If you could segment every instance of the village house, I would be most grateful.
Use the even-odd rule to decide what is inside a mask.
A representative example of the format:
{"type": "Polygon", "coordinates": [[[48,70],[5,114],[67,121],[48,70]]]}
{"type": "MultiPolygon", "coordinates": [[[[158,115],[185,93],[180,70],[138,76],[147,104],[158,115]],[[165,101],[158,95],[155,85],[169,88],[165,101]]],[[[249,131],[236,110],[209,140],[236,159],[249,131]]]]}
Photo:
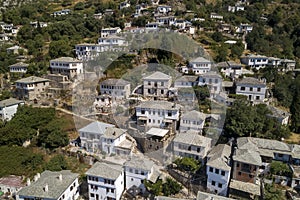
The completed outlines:
{"type": "Polygon", "coordinates": [[[240,11],[244,11],[245,9],[244,5],[238,2],[233,6],[230,6],[229,4],[228,9],[229,12],[234,12],[232,13],[240,11]]]}
{"type": "Polygon", "coordinates": [[[170,26],[174,24],[176,20],[176,17],[172,16],[159,16],[155,17],[156,24],[157,23],[162,26],[164,25],[166,26],[170,26]]]}
{"type": "Polygon", "coordinates": [[[184,75],[186,76],[181,76],[181,77],[175,80],[174,87],[177,88],[183,88],[192,87],[198,85],[198,76],[188,75],[184,75]]]}
{"type": "Polygon", "coordinates": [[[6,49],[8,55],[9,54],[20,54],[21,51],[25,51],[25,49],[17,45],[10,47],[6,49]]]}
{"type": "Polygon", "coordinates": [[[251,55],[243,56],[241,58],[241,63],[252,68],[253,69],[260,70],[258,69],[263,68],[267,66],[268,64],[268,57],[260,55],[256,55],[250,54],[251,55]]]}
{"type": "Polygon", "coordinates": [[[79,174],[73,173],[69,170],[65,170],[53,172],[47,170],[38,175],[35,182],[29,183],[29,185],[20,190],[17,194],[16,198],[17,200],[36,199],[57,199],[55,200],[62,199],[60,200],[67,199],[71,199],[76,200],[79,196],[79,185],[78,180],[79,174]]]}
{"type": "Polygon", "coordinates": [[[114,99],[115,101],[127,99],[130,95],[131,91],[130,86],[130,82],[126,81],[122,79],[106,79],[100,83],[100,94],[107,94],[111,96],[113,101],[114,99]]]}
{"type": "Polygon", "coordinates": [[[15,82],[16,86],[16,94],[17,98],[22,99],[29,100],[31,101],[32,100],[41,98],[43,93],[45,93],[47,88],[49,87],[49,80],[47,79],[42,78],[34,76],[32,76],[18,80],[15,82]]]}
{"type": "Polygon", "coordinates": [[[107,37],[110,36],[115,36],[122,31],[121,30],[119,27],[115,27],[113,28],[102,28],[101,31],[101,38],[107,37]]]}
{"type": "Polygon", "coordinates": [[[145,26],[145,31],[148,32],[154,31],[158,30],[158,29],[160,26],[160,24],[155,22],[151,23],[147,23],[145,26]]]}
{"type": "Polygon", "coordinates": [[[127,190],[135,186],[139,189],[141,193],[145,192],[146,189],[144,184],[144,180],[155,182],[157,178],[156,174],[154,171],[154,162],[144,157],[132,156],[131,158],[124,163],[124,167],[125,173],[126,184],[125,186],[127,190]]]}
{"type": "Polygon", "coordinates": [[[123,192],[125,183],[123,166],[114,164],[110,164],[103,162],[96,162],[85,174],[87,175],[88,191],[89,196],[89,200],[120,200],[123,192]]]}
{"type": "Polygon", "coordinates": [[[82,60],[92,60],[99,56],[100,52],[101,52],[101,48],[99,47],[102,45],[97,44],[81,43],[83,44],[79,44],[75,45],[75,47],[76,55],[77,59],[82,60]]]}
{"type": "Polygon", "coordinates": [[[295,69],[296,65],[296,61],[294,60],[285,59],[281,59],[281,65],[283,69],[282,69],[284,72],[289,71],[291,71],[295,69]]]}
{"type": "Polygon", "coordinates": [[[144,97],[149,97],[154,98],[154,99],[167,97],[168,92],[171,86],[172,81],[172,77],[168,75],[158,71],[156,72],[155,72],[150,75],[143,78],[143,88],[144,86],[143,93],[144,97]]]}
{"type": "Polygon", "coordinates": [[[281,65],[281,59],[280,58],[272,57],[268,57],[268,65],[267,63],[268,66],[277,67],[280,65],[281,65]]]}
{"type": "Polygon", "coordinates": [[[194,110],[190,111],[188,111],[182,114],[181,118],[180,119],[180,125],[179,129],[181,133],[189,130],[193,130],[197,132],[201,133],[205,122],[206,116],[204,113],[194,110]]]}
{"type": "Polygon", "coordinates": [[[98,40],[98,44],[101,45],[106,46],[110,46],[111,50],[114,46],[128,46],[128,44],[125,38],[120,37],[116,36],[109,36],[105,37],[100,37],[98,40]]]}
{"type": "Polygon", "coordinates": [[[13,24],[9,24],[2,22],[0,22],[0,25],[3,31],[7,32],[11,31],[14,25],[13,24]]]}
{"type": "Polygon", "coordinates": [[[220,69],[221,73],[225,75],[225,76],[230,78],[233,79],[239,78],[243,73],[243,70],[242,65],[232,61],[227,61],[219,63],[217,65],[220,69]]]}
{"type": "Polygon", "coordinates": [[[236,32],[240,34],[246,34],[250,33],[253,29],[253,26],[249,24],[242,24],[242,23],[236,28],[236,32]]]}
{"type": "Polygon", "coordinates": [[[160,128],[167,127],[171,128],[175,130],[178,124],[180,115],[180,105],[179,105],[175,103],[164,101],[155,101],[149,100],[151,101],[146,101],[135,107],[138,124],[143,125],[147,127],[156,127],[160,128]]]}
{"type": "Polygon", "coordinates": [[[56,11],[52,14],[54,17],[60,16],[67,15],[71,13],[71,10],[69,9],[62,9],[64,10],[56,11]]]}
{"type": "Polygon", "coordinates": [[[182,72],[186,74],[190,72],[191,72],[197,75],[206,73],[210,71],[212,66],[212,62],[211,61],[206,59],[202,57],[199,57],[194,59],[189,62],[189,66],[187,67],[182,67],[182,72]]]}
{"type": "Polygon", "coordinates": [[[266,115],[269,117],[271,117],[277,119],[278,122],[282,125],[288,125],[289,123],[289,121],[291,114],[288,112],[279,108],[272,106],[268,106],[269,110],[273,113],[266,115]]]}
{"type": "Polygon", "coordinates": [[[160,14],[166,15],[167,14],[172,11],[172,7],[171,6],[163,5],[159,5],[157,8],[157,12],[160,14]]]}
{"type": "Polygon", "coordinates": [[[12,118],[15,114],[16,113],[19,106],[24,105],[24,101],[15,99],[14,98],[10,98],[8,99],[7,99],[0,101],[0,117],[2,121],[8,121],[12,119],[12,118]]]}
{"type": "Polygon", "coordinates": [[[90,152],[96,152],[102,150],[101,137],[105,132],[108,127],[115,127],[115,125],[105,123],[96,121],[97,122],[93,122],[84,127],[80,129],[79,128],[79,133],[81,141],[81,146],[90,152]]]}
{"type": "Polygon", "coordinates": [[[21,176],[9,175],[11,176],[8,176],[0,178],[0,193],[4,194],[5,195],[0,197],[2,197],[6,196],[11,197],[15,196],[17,192],[21,189],[26,186],[26,183],[25,185],[21,176]]]}
{"type": "Polygon", "coordinates": [[[206,73],[205,73],[199,76],[198,85],[201,86],[207,86],[209,90],[211,98],[212,97],[214,97],[221,92],[222,88],[222,76],[217,73],[218,72],[211,71],[206,73]]]}
{"type": "Polygon", "coordinates": [[[19,62],[17,63],[16,63],[12,65],[9,66],[9,69],[10,73],[26,73],[28,68],[29,64],[23,63],[24,62],[19,62]]]}
{"type": "Polygon", "coordinates": [[[113,154],[125,156],[130,155],[133,147],[134,147],[133,143],[134,142],[127,139],[127,131],[123,129],[112,127],[107,127],[103,135],[101,137],[102,148],[102,152],[104,152],[108,155],[112,155],[113,154]]]}
{"type": "Polygon", "coordinates": [[[83,65],[82,61],[69,57],[62,57],[58,58],[50,60],[50,69],[52,74],[59,74],[68,76],[69,79],[73,79],[75,77],[79,78],[77,77],[81,74],[83,74],[83,65]]]}
{"type": "Polygon", "coordinates": [[[236,82],[236,94],[243,95],[247,96],[247,98],[250,102],[255,104],[258,103],[262,103],[266,97],[267,87],[265,82],[251,77],[246,77],[241,80],[236,82]]]}
{"type": "Polygon", "coordinates": [[[176,135],[173,141],[173,152],[175,156],[182,157],[188,157],[193,158],[202,162],[203,165],[204,161],[204,160],[208,152],[211,148],[212,144],[212,139],[201,135],[196,131],[193,130],[189,130],[188,132],[182,133],[176,135]]]}
{"type": "Polygon", "coordinates": [[[221,21],[223,20],[223,16],[216,13],[211,13],[210,15],[210,19],[221,21]]]}
{"type": "Polygon", "coordinates": [[[130,6],[130,2],[124,1],[125,2],[121,2],[119,5],[119,9],[121,10],[125,8],[129,8],[130,6]]]}
{"type": "Polygon", "coordinates": [[[208,190],[222,196],[227,196],[229,183],[230,179],[231,169],[231,162],[230,158],[231,152],[231,147],[228,145],[224,144],[220,144],[218,145],[213,147],[207,156],[206,170],[207,180],[207,186],[208,190]]]}
{"type": "Polygon", "coordinates": [[[30,25],[35,28],[39,28],[37,27],[43,28],[48,26],[48,23],[46,22],[32,21],[34,22],[30,22],[30,25]]]}
{"type": "Polygon", "coordinates": [[[173,133],[169,130],[152,127],[147,131],[144,134],[144,138],[142,138],[140,143],[142,148],[144,152],[150,152],[157,151],[161,149],[165,150],[164,148],[168,146],[170,144],[173,133]]]}

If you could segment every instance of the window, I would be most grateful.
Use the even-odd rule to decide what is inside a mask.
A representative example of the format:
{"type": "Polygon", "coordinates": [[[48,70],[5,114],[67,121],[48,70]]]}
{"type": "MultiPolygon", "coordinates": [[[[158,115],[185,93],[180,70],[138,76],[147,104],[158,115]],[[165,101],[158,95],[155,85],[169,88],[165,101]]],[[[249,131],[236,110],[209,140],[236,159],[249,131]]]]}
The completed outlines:
{"type": "Polygon", "coordinates": [[[225,171],[222,170],[221,173],[222,176],[225,176],[225,171]]]}
{"type": "Polygon", "coordinates": [[[94,197],[96,195],[94,193],[90,193],[91,197],[94,197]]]}
{"type": "Polygon", "coordinates": [[[139,174],[137,168],[135,171],[135,174],[139,174]]]}
{"type": "Polygon", "coordinates": [[[164,90],[161,90],[161,94],[164,94],[164,90]]]}
{"type": "Polygon", "coordinates": [[[111,189],[111,193],[114,193],[114,189],[111,189]]]}
{"type": "Polygon", "coordinates": [[[241,90],[244,91],[245,91],[245,87],[241,87],[241,90]]]}
{"type": "Polygon", "coordinates": [[[141,114],[145,114],[145,110],[143,108],[141,111],[141,114]]]}
{"type": "Polygon", "coordinates": [[[283,157],[283,154],[278,154],[278,157],[283,157]]]}
{"type": "Polygon", "coordinates": [[[238,172],[238,175],[241,176],[241,172],[238,172]]]}
{"type": "Polygon", "coordinates": [[[215,169],[215,173],[218,174],[219,174],[219,169],[215,169]]]}
{"type": "Polygon", "coordinates": [[[164,82],[161,82],[161,86],[164,86],[164,82]]]}
{"type": "Polygon", "coordinates": [[[260,96],[256,96],[256,100],[260,100],[260,96]]]}
{"type": "Polygon", "coordinates": [[[213,172],[213,168],[211,166],[209,169],[210,172],[213,172]]]}
{"type": "Polygon", "coordinates": [[[260,92],[261,90],[261,88],[257,88],[257,91],[260,92]]]}
{"type": "Polygon", "coordinates": [[[219,188],[222,188],[222,184],[220,182],[218,185],[219,188]]]}
{"type": "Polygon", "coordinates": [[[215,186],[216,182],[214,181],[212,181],[212,185],[215,186]]]}
{"type": "Polygon", "coordinates": [[[249,90],[252,91],[253,91],[253,87],[250,87],[249,90]]]}
{"type": "Polygon", "coordinates": [[[109,188],[106,188],[106,193],[110,192],[109,191],[109,188]]]}

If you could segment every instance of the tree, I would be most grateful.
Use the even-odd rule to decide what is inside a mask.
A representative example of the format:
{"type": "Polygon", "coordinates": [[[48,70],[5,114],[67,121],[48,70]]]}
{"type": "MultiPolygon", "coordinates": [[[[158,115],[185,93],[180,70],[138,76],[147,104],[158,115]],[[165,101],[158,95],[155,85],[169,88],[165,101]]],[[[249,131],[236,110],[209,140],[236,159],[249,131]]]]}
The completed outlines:
{"type": "Polygon", "coordinates": [[[227,61],[228,52],[228,48],[227,46],[222,44],[222,45],[217,47],[215,51],[216,55],[215,60],[215,62],[220,62],[227,61]]]}
{"type": "Polygon", "coordinates": [[[167,178],[165,184],[164,182],[162,186],[162,190],[164,194],[164,196],[176,195],[175,194],[179,193],[182,188],[182,186],[177,182],[170,178],[167,178]]]}
{"type": "Polygon", "coordinates": [[[295,92],[291,105],[290,110],[292,115],[291,118],[292,123],[291,123],[293,131],[297,133],[300,133],[300,76],[297,76],[296,80],[295,81],[295,87],[294,94],[295,92]]]}
{"type": "Polygon", "coordinates": [[[59,171],[69,169],[69,168],[65,159],[63,155],[59,154],[57,155],[56,155],[50,159],[50,161],[46,164],[45,168],[46,170],[55,171],[59,171]]]}
{"type": "Polygon", "coordinates": [[[270,165],[270,172],[272,175],[276,175],[285,176],[291,177],[293,173],[287,164],[280,161],[272,161],[270,165]]]}
{"type": "Polygon", "coordinates": [[[264,199],[267,200],[280,200],[285,199],[285,196],[283,192],[282,191],[282,190],[276,188],[275,184],[269,185],[271,184],[265,184],[264,187],[264,199]]]}
{"type": "Polygon", "coordinates": [[[220,32],[214,32],[211,37],[212,37],[213,40],[217,42],[222,42],[224,38],[223,37],[222,33],[220,32]]]}
{"type": "Polygon", "coordinates": [[[179,158],[174,161],[175,164],[177,165],[178,169],[184,171],[194,173],[198,170],[200,169],[201,165],[201,163],[193,158],[183,157],[185,158],[179,158]]]}
{"type": "Polygon", "coordinates": [[[71,56],[72,51],[72,47],[69,45],[68,40],[59,40],[57,41],[53,41],[50,43],[49,50],[49,56],[52,58],[56,58],[64,56],[71,56]]]}

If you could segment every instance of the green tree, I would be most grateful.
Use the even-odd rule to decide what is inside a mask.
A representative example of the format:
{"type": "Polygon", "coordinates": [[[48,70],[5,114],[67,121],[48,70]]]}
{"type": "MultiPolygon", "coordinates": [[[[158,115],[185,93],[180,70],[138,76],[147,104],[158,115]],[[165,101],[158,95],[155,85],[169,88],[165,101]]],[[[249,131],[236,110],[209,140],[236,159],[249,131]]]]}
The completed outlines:
{"type": "Polygon", "coordinates": [[[170,178],[167,178],[165,183],[163,183],[162,188],[162,189],[164,196],[168,196],[177,194],[178,193],[179,193],[182,188],[182,186],[177,182],[170,178]]]}
{"type": "Polygon", "coordinates": [[[185,158],[177,158],[174,162],[177,166],[179,170],[189,172],[194,173],[198,170],[200,169],[201,165],[201,163],[193,158],[183,157],[185,158]]]}
{"type": "Polygon", "coordinates": [[[69,168],[65,159],[63,155],[59,154],[54,156],[53,156],[46,165],[45,168],[46,170],[55,171],[59,171],[69,169],[69,168]]]}
{"type": "Polygon", "coordinates": [[[271,184],[265,184],[264,187],[264,199],[267,200],[281,200],[286,199],[284,194],[282,190],[278,189],[277,189],[275,184],[269,185],[271,184]]]}
{"type": "Polygon", "coordinates": [[[49,50],[49,56],[52,58],[57,58],[63,56],[71,56],[72,52],[72,47],[69,45],[68,40],[59,40],[57,41],[53,41],[50,43],[49,50]]]}
{"type": "Polygon", "coordinates": [[[212,37],[213,40],[217,42],[222,42],[224,38],[223,37],[222,33],[220,32],[214,32],[211,37],[212,37]]]}
{"type": "Polygon", "coordinates": [[[272,163],[270,165],[270,172],[272,175],[276,175],[285,176],[291,177],[293,173],[289,167],[288,164],[284,163],[280,161],[272,161],[272,163]]]}

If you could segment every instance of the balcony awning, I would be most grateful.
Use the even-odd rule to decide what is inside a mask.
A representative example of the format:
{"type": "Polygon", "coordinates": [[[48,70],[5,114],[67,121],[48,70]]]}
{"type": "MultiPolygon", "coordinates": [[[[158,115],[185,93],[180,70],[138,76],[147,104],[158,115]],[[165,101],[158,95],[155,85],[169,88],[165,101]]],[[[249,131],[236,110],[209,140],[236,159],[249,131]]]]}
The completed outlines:
{"type": "Polygon", "coordinates": [[[139,117],[138,116],[138,120],[145,120],[143,121],[147,120],[147,117],[141,117],[143,116],[139,117]]]}

